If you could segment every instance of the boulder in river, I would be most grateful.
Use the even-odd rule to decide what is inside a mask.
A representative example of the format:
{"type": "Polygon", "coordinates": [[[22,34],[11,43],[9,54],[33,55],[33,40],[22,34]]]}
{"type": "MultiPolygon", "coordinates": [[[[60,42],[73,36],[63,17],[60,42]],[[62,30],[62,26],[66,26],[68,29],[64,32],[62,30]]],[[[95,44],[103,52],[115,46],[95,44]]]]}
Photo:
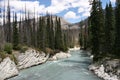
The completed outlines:
{"type": "Polygon", "coordinates": [[[62,52],[58,52],[60,53],[57,53],[48,60],[55,60],[62,59],[66,58],[71,57],[71,54],[62,52]]]}

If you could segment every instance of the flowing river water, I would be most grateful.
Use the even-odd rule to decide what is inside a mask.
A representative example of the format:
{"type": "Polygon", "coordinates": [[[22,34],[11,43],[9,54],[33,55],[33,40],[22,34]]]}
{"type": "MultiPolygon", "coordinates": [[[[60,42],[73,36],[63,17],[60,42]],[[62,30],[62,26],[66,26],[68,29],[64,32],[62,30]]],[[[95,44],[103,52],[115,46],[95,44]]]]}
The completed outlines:
{"type": "Polygon", "coordinates": [[[86,53],[86,52],[79,50],[72,50],[74,51],[70,51],[70,52],[72,56],[69,58],[64,59],[56,61],[48,61],[45,63],[44,64],[33,67],[27,69],[21,70],[18,76],[8,79],[9,80],[102,80],[99,78],[90,71],[89,72],[88,67],[91,63],[91,60],[87,54],[86,53]]]}

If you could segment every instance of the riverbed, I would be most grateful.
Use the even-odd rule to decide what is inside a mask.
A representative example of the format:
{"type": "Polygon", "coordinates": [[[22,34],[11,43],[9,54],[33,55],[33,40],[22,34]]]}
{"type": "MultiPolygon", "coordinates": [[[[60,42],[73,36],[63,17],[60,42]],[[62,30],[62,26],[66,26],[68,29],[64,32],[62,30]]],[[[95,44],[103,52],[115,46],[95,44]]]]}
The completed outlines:
{"type": "Polygon", "coordinates": [[[9,80],[102,80],[99,78],[90,71],[89,72],[88,67],[91,63],[92,62],[90,58],[87,54],[87,52],[80,50],[73,50],[71,51],[70,52],[70,53],[72,56],[68,58],[60,60],[54,61],[48,61],[45,63],[44,64],[33,67],[27,69],[21,70],[18,76],[8,79],[9,80]]]}

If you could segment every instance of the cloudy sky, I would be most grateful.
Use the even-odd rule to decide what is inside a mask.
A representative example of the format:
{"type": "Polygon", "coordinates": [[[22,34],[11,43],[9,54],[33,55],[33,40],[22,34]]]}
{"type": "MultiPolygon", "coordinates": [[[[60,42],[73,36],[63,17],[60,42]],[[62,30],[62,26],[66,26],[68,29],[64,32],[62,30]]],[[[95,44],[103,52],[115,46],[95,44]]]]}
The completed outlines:
{"type": "MultiPolygon", "coordinates": [[[[31,13],[31,17],[32,17],[34,12],[36,13],[36,17],[38,15],[43,15],[47,13],[45,12],[47,12],[51,14],[60,16],[65,18],[67,21],[72,23],[79,22],[79,21],[84,19],[88,17],[91,14],[89,14],[91,6],[89,4],[89,0],[10,0],[11,13],[12,12],[16,12],[18,17],[18,21],[20,17],[20,14],[21,12],[23,16],[24,15],[25,7],[24,9],[26,3],[26,10],[30,12],[31,13]]],[[[114,7],[115,4],[115,0],[101,0],[102,2],[103,9],[105,7],[106,3],[110,1],[111,1],[114,7]]],[[[2,8],[4,5],[4,3],[7,7],[7,0],[0,0],[1,2],[2,8]]],[[[12,14],[11,15],[12,17],[12,14]]]]}

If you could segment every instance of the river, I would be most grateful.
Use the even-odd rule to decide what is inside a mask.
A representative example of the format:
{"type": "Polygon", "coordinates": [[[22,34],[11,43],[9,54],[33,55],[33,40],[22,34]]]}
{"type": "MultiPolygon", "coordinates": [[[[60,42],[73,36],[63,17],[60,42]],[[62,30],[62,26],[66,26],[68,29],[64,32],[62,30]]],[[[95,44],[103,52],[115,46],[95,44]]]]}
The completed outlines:
{"type": "Polygon", "coordinates": [[[27,69],[21,70],[18,76],[8,79],[9,80],[102,80],[99,78],[90,71],[88,69],[89,64],[90,66],[91,60],[87,54],[86,53],[86,52],[80,50],[76,50],[74,51],[70,51],[70,52],[72,56],[69,58],[64,59],[56,61],[48,61],[45,63],[44,64],[33,67],[27,69]]]}

